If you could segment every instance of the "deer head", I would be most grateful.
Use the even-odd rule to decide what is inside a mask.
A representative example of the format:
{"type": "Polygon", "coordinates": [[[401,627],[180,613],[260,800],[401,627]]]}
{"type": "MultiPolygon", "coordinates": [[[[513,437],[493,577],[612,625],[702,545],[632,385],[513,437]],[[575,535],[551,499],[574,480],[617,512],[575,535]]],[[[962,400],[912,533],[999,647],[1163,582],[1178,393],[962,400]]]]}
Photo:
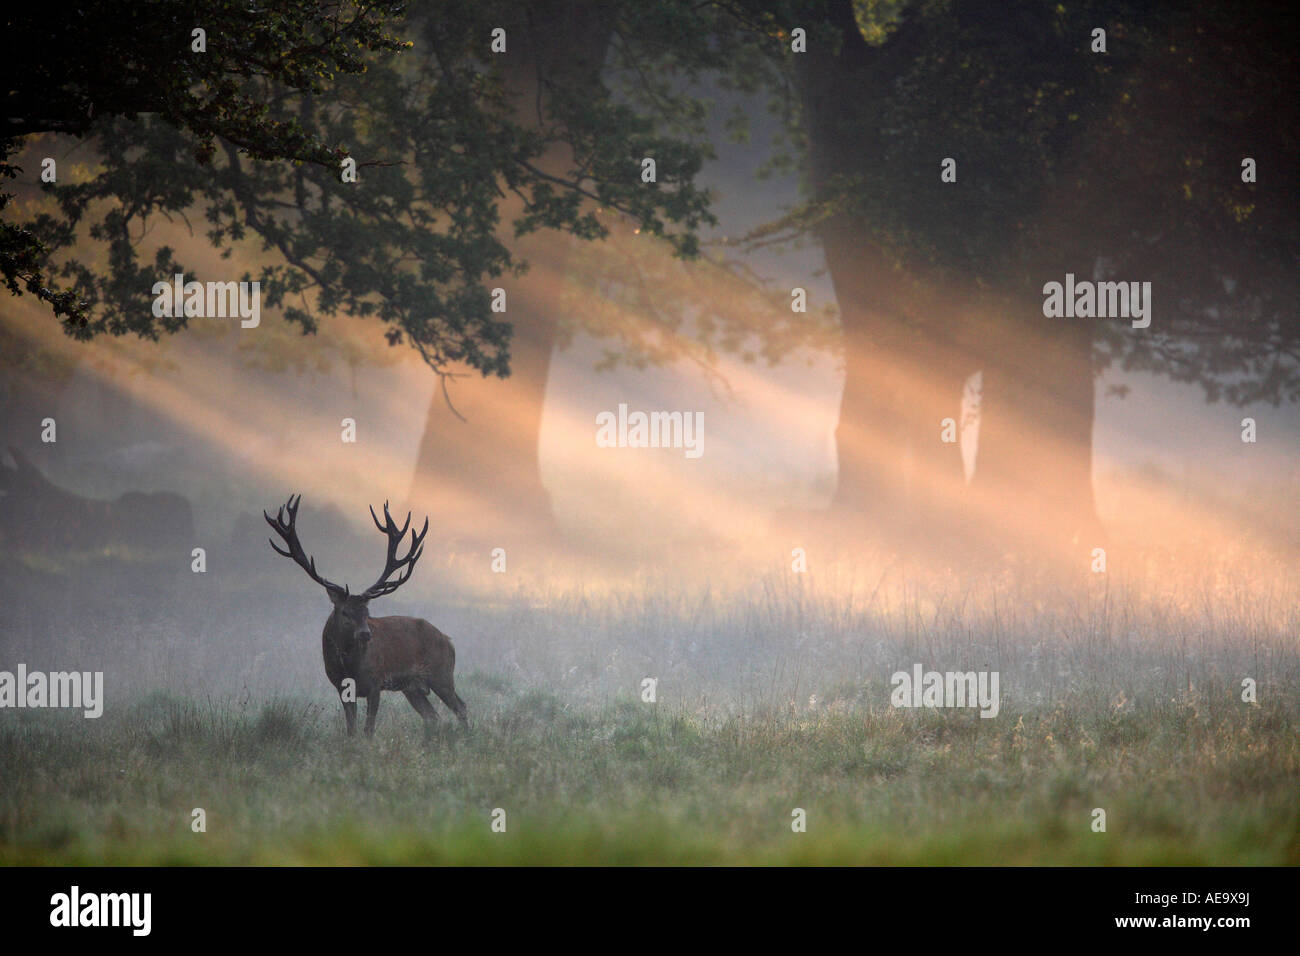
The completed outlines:
{"type": "Polygon", "coordinates": [[[390,594],[408,580],[423,550],[423,541],[428,531],[428,518],[419,534],[412,531],[411,543],[404,556],[398,557],[398,551],[410,526],[411,516],[409,512],[405,522],[399,529],[391,516],[387,502],[383,505],[384,521],[382,525],[371,506],[370,513],[377,528],[386,535],[388,543],[385,567],[377,581],[363,592],[352,594],[347,586],[340,586],[324,578],[316,569],[314,558],[306,554],[296,534],[296,521],[301,495],[290,497],[274,518],[264,511],[264,518],[288,548],[283,550],[270,538],[270,544],[276,552],[295,561],[310,578],[325,589],[334,607],[327,625],[344,660],[354,660],[363,655],[372,637],[369,616],[369,601],[390,594]]]}

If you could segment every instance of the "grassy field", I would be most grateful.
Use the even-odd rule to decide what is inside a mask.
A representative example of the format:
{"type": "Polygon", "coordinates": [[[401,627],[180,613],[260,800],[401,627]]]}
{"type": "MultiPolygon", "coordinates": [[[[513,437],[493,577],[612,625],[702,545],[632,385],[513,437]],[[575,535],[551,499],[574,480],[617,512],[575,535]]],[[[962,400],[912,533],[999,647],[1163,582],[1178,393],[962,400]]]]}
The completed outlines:
{"type": "Polygon", "coordinates": [[[1128,710],[1067,702],[987,721],[969,713],[862,708],[839,701],[805,714],[757,714],[714,721],[633,700],[596,708],[571,708],[545,692],[512,693],[495,680],[465,680],[464,696],[497,701],[466,737],[450,725],[427,742],[400,696],[372,742],[343,740],[334,708],[299,700],[198,702],[159,696],[100,719],[90,731],[66,726],[78,717],[29,712],[0,729],[5,794],[0,802],[0,863],[452,863],[1291,864],[1300,863],[1300,746],[1295,701],[1255,707],[1215,704],[1223,695],[1167,701],[1128,710]],[[207,811],[207,833],[190,832],[192,808],[207,811]],[[792,808],[807,811],[807,833],[791,832],[792,808]],[[1107,832],[1090,829],[1094,807],[1107,810],[1107,832]],[[506,810],[506,833],[491,832],[490,813],[506,810]]]}
{"type": "Polygon", "coordinates": [[[1205,566],[1114,549],[1111,573],[1050,583],[1005,565],[978,577],[923,576],[895,566],[823,562],[805,575],[762,570],[690,585],[649,578],[603,586],[519,582],[492,596],[492,579],[462,604],[440,606],[416,593],[411,604],[454,634],[460,654],[458,690],[470,707],[473,731],[465,736],[446,713],[431,740],[401,695],[386,695],[376,738],[344,739],[341,712],[319,669],[320,600],[250,627],[252,593],[214,587],[222,602],[189,620],[171,619],[158,601],[147,623],[123,611],[92,632],[12,618],[4,660],[50,667],[107,663],[105,716],[29,710],[0,712],[0,864],[286,863],[599,864],[1300,864],[1300,594],[1293,563],[1222,550],[1205,566]],[[907,710],[890,707],[889,675],[916,662],[938,670],[995,669],[1001,674],[1001,711],[990,720],[971,710],[907,710]],[[644,676],[659,679],[657,704],[637,696],[644,676]],[[1244,677],[1258,681],[1258,703],[1241,701],[1244,677]],[[191,810],[206,810],[207,832],[191,832],[191,810]],[[806,810],[807,832],[791,832],[793,808],[806,810]],[[69,642],[61,655],[40,648],[57,633],[69,642]],[[495,807],[506,811],[506,832],[490,829],[495,807]],[[1093,832],[1093,808],[1106,810],[1106,832],[1093,832]],[[123,636],[105,647],[114,619],[123,636]]]}

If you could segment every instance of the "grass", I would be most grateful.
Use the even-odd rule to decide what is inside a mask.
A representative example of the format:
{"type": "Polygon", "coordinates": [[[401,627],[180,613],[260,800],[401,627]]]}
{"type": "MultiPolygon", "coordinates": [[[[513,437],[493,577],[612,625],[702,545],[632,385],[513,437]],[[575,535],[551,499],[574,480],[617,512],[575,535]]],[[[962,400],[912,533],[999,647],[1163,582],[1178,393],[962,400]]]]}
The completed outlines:
{"type": "Polygon", "coordinates": [[[318,635],[326,601],[296,577],[178,575],[149,595],[88,581],[86,603],[59,599],[69,585],[20,576],[0,606],[0,667],[105,669],[105,713],[95,721],[67,711],[0,711],[0,864],[1004,864],[1169,865],[1300,864],[1300,580],[1294,559],[1220,541],[1199,551],[1109,548],[1111,572],[1052,579],[1007,562],[963,572],[818,552],[808,575],[790,574],[785,551],[701,573],[566,581],[561,569],[541,568],[534,580],[490,574],[452,586],[435,578],[379,612],[426,615],[456,639],[458,686],[475,726],[467,737],[446,713],[431,740],[401,695],[387,694],[374,740],[344,738],[341,712],[322,676],[318,635]],[[989,720],[972,711],[891,708],[889,675],[917,663],[931,670],[998,670],[1002,709],[989,720]],[[645,676],[658,678],[658,703],[639,700],[645,676]],[[1242,701],[1242,679],[1257,682],[1258,703],[1242,701]],[[793,809],[806,810],[807,832],[791,832],[793,809]],[[191,831],[192,809],[206,811],[207,832],[191,831]],[[506,810],[506,832],[492,832],[493,809],[506,810]],[[1092,831],[1094,808],[1106,811],[1106,832],[1092,831]]]}
{"type": "Polygon", "coordinates": [[[13,864],[988,864],[1178,865],[1300,863],[1300,762],[1295,701],[1260,706],[1224,704],[1221,697],[1176,700],[1130,710],[1065,703],[984,720],[972,713],[865,708],[840,701],[801,714],[769,713],[713,720],[632,699],[577,709],[546,693],[501,691],[499,680],[463,682],[470,700],[486,696],[480,684],[499,688],[469,737],[447,722],[427,741],[410,709],[396,696],[373,741],[344,739],[335,709],[302,700],[194,700],[158,695],[71,729],[76,715],[26,712],[0,727],[3,796],[0,800],[0,863],[13,864]],[[191,810],[206,810],[207,833],[191,832],[191,810]],[[791,832],[794,807],[807,812],[807,833],[791,832]],[[506,833],[491,832],[491,812],[506,810],[506,833]],[[1107,810],[1106,833],[1090,828],[1095,807],[1107,810]]]}

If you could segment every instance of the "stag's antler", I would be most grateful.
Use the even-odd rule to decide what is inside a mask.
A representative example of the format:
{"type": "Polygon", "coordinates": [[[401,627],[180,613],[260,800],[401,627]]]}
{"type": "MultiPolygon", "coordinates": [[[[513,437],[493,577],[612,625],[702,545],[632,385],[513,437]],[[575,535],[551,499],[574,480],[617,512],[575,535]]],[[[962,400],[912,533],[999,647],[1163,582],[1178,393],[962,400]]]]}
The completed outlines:
{"type": "Polygon", "coordinates": [[[404,538],[411,521],[410,511],[403,526],[399,530],[389,512],[388,501],[383,508],[386,522],[382,525],[371,506],[370,511],[376,527],[388,537],[388,544],[385,570],[374,584],[364,592],[366,598],[371,599],[392,593],[410,577],[416,562],[422,554],[422,542],[428,531],[428,518],[424,523],[423,529],[417,534],[413,531],[411,543],[406,555],[397,559],[397,549],[404,538]],[[404,572],[395,580],[389,580],[391,575],[404,567],[404,572]]]}
{"type": "Polygon", "coordinates": [[[313,580],[330,591],[348,595],[348,589],[337,585],[323,578],[316,570],[313,558],[306,554],[298,538],[295,525],[301,494],[289,498],[287,503],[279,509],[274,519],[264,510],[264,518],[273,529],[284,541],[289,550],[282,550],[273,540],[268,539],[273,549],[278,553],[294,560],[313,580]]]}

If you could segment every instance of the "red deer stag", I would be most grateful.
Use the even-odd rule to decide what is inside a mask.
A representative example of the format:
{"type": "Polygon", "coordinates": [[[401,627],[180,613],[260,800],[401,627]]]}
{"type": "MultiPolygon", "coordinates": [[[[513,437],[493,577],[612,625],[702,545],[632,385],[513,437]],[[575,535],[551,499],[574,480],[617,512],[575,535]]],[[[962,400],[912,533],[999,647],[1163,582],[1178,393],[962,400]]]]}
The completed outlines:
{"type": "Polygon", "coordinates": [[[412,529],[411,545],[403,558],[396,555],[410,525],[410,513],[400,530],[390,516],[387,501],[384,506],[384,525],[370,508],[376,527],[388,537],[386,568],[374,585],[358,595],[319,576],[313,558],[306,554],[298,538],[295,525],[301,495],[291,496],[273,519],[265,510],[263,516],[287,547],[284,551],[271,539],[270,544],[277,553],[293,559],[316,583],[324,587],[334,607],[321,634],[326,675],[341,696],[349,736],[355,733],[357,697],[367,697],[366,735],[373,735],[382,691],[401,691],[430,728],[438,717],[426,693],[434,691],[468,729],[466,707],[454,689],[455,651],[451,640],[426,620],[406,616],[369,617],[369,601],[390,594],[408,580],[420,555],[429,520],[417,535],[412,529]],[[353,681],[351,700],[345,695],[345,681],[353,681]]]}

